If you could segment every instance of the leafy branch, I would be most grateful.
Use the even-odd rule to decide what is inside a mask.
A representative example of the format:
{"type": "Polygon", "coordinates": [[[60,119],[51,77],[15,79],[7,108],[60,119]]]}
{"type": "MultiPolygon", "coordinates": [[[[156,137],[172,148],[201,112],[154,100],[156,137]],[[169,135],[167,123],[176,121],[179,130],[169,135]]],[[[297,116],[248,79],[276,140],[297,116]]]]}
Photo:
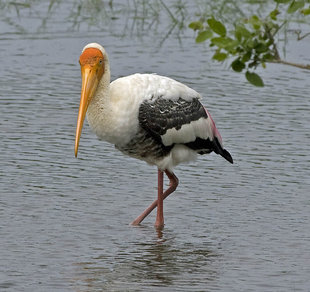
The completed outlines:
{"type": "MultiPolygon", "coordinates": [[[[234,56],[234,58],[230,65],[233,70],[237,72],[245,72],[246,79],[252,84],[261,87],[265,85],[262,79],[254,70],[259,66],[266,68],[266,63],[280,63],[304,69],[310,69],[310,64],[305,65],[286,61],[281,59],[278,49],[276,37],[282,28],[287,22],[287,20],[278,21],[278,16],[280,13],[279,9],[281,4],[287,5],[286,14],[292,14],[297,12],[304,16],[310,15],[310,0],[307,1],[309,7],[305,7],[307,2],[303,0],[274,0],[275,4],[275,8],[265,17],[261,18],[256,15],[253,15],[247,18],[238,19],[233,25],[233,29],[228,31],[224,23],[220,21],[213,16],[190,23],[189,27],[197,32],[196,43],[208,42],[210,47],[214,49],[214,53],[211,59],[221,62],[234,56]]],[[[308,34],[301,36],[299,31],[299,39],[305,38],[308,34]]]]}

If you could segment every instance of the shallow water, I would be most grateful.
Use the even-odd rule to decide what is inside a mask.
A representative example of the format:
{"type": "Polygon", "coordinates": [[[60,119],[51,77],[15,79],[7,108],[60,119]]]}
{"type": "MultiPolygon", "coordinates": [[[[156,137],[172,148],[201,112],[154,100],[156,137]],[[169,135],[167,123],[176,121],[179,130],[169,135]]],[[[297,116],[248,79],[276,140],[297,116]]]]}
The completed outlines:
{"type": "MultiPolygon", "coordinates": [[[[132,27],[132,23],[113,28],[111,23],[100,30],[86,25],[70,30],[72,22],[68,21],[66,10],[73,3],[69,1],[55,8],[58,12],[46,19],[48,3],[37,5],[32,9],[21,11],[12,25],[14,10],[1,15],[0,139],[1,143],[0,160],[0,291],[310,291],[310,233],[309,224],[310,158],[309,71],[278,65],[268,65],[267,69],[261,72],[266,84],[265,88],[256,88],[245,82],[244,77],[208,60],[208,47],[194,43],[192,32],[182,35],[182,42],[174,35],[166,39],[160,48],[162,33],[139,34],[140,25],[128,32],[125,25],[132,27]],[[86,123],[83,130],[78,159],[73,158],[74,137],[80,90],[80,71],[78,59],[82,46],[91,41],[102,42],[109,54],[113,78],[136,72],[154,72],[172,77],[191,86],[203,95],[203,102],[212,114],[223,137],[225,146],[234,157],[235,164],[231,165],[214,154],[201,157],[194,163],[177,167],[176,172],[181,182],[175,194],[165,201],[165,229],[158,235],[153,226],[155,218],[153,213],[138,228],[127,225],[156,197],[156,169],[141,162],[124,156],[107,143],[97,140],[86,123]]],[[[287,48],[287,59],[309,63],[310,39],[293,44],[287,48]]]]}

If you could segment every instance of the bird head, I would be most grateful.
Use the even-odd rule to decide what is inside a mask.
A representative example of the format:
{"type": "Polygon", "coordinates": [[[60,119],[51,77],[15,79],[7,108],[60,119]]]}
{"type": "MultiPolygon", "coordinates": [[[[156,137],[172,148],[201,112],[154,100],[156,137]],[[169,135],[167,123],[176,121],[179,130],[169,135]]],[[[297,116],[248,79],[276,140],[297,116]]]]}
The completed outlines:
{"type": "Polygon", "coordinates": [[[78,150],[80,137],[84,121],[89,104],[96,92],[99,83],[105,71],[105,66],[108,66],[108,62],[107,55],[103,47],[96,43],[90,43],[84,47],[81,55],[80,56],[79,61],[81,68],[82,85],[81,88],[81,96],[79,109],[77,122],[75,144],[75,157],[77,157],[78,150]]]}

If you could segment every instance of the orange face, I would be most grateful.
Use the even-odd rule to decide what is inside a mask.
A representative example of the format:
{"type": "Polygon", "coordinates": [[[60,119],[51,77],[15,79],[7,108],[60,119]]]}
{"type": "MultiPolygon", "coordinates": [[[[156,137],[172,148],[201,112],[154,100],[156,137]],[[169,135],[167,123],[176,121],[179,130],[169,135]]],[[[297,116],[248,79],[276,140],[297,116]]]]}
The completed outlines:
{"type": "Polygon", "coordinates": [[[82,84],[81,93],[81,97],[79,110],[77,123],[75,145],[75,156],[77,156],[80,137],[82,129],[88,106],[96,91],[100,80],[104,73],[104,57],[102,53],[99,49],[95,48],[88,48],[83,51],[80,57],[79,61],[81,66],[82,84]]]}
{"type": "Polygon", "coordinates": [[[80,57],[79,62],[81,66],[81,69],[86,66],[92,67],[95,71],[96,73],[100,74],[99,79],[101,78],[104,71],[104,57],[102,53],[99,49],[95,48],[88,48],[84,50],[80,57]]]}

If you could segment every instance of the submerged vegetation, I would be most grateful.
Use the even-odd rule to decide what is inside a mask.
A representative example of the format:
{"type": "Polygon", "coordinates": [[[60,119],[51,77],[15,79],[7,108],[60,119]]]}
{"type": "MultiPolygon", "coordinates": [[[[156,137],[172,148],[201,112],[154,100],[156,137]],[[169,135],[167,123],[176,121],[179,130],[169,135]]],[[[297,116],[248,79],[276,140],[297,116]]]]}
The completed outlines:
{"type": "Polygon", "coordinates": [[[237,72],[245,72],[246,79],[252,84],[258,86],[264,86],[262,78],[254,70],[261,65],[265,69],[267,62],[280,63],[310,70],[310,65],[285,61],[285,47],[289,41],[301,41],[309,37],[310,33],[302,31],[299,27],[306,27],[310,19],[310,0],[284,0],[236,1],[228,0],[206,1],[199,0],[193,1],[176,0],[172,1],[156,0],[152,1],[140,0],[117,1],[109,0],[73,0],[69,1],[55,0],[28,0],[20,1],[0,0],[0,20],[19,33],[27,33],[27,28],[23,26],[22,20],[28,16],[40,20],[35,32],[48,31],[49,25],[53,24],[53,15],[61,13],[61,17],[66,19],[67,27],[61,28],[67,31],[107,31],[120,37],[128,36],[141,38],[145,36],[154,35],[155,44],[160,48],[169,37],[176,37],[181,43],[183,37],[190,35],[190,30],[194,30],[196,43],[205,43],[209,45],[212,59],[219,62],[229,62],[231,69],[237,72]]]}

